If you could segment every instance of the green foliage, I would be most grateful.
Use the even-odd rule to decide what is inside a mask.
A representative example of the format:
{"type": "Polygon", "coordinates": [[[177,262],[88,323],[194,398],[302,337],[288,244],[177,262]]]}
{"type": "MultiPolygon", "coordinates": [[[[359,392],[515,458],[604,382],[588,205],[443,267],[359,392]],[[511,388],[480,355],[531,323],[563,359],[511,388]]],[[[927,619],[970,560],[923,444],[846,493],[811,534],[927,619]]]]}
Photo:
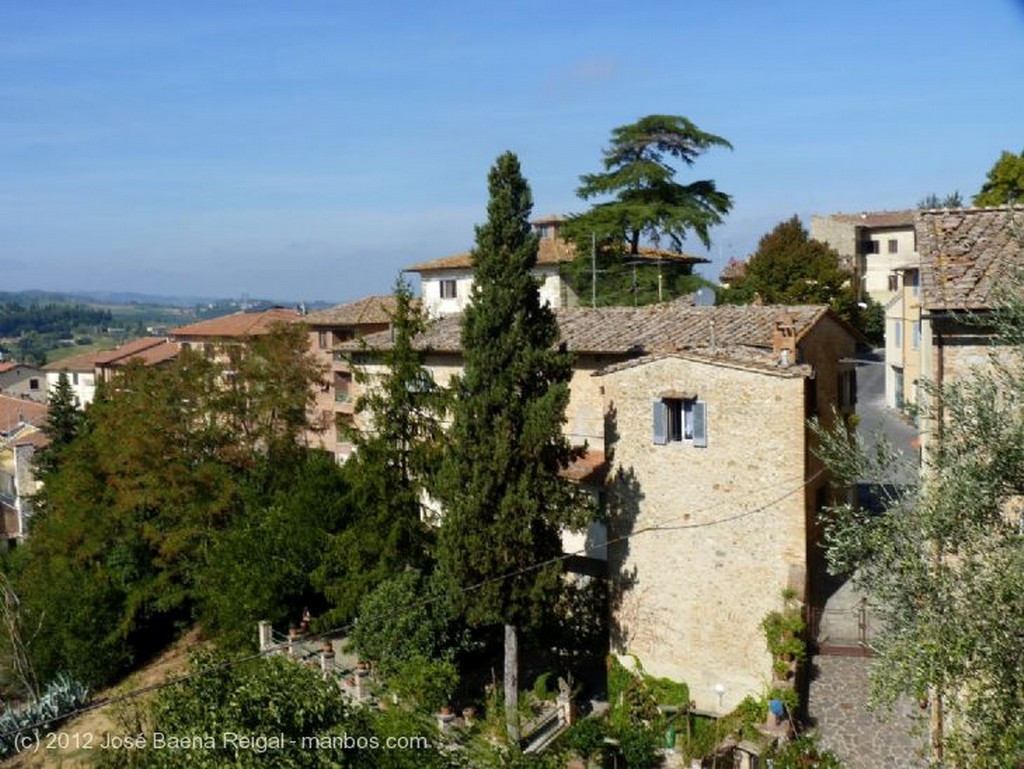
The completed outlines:
{"type": "Polygon", "coordinates": [[[917,208],[921,210],[943,208],[958,208],[963,207],[963,200],[958,190],[941,198],[936,193],[930,193],[917,203],[917,208]]]}
{"type": "Polygon", "coordinates": [[[660,750],[662,746],[662,732],[653,727],[632,726],[634,727],[616,734],[619,744],[618,749],[625,761],[625,765],[631,769],[651,769],[662,765],[662,756],[660,750]]]}
{"type": "Polygon", "coordinates": [[[761,238],[757,251],[748,260],[745,279],[739,288],[722,291],[722,300],[728,303],[747,303],[757,296],[766,304],[827,304],[839,316],[877,343],[884,339],[884,308],[872,299],[865,300],[866,307],[861,307],[856,293],[850,283],[850,274],[840,268],[838,252],[821,242],[812,239],[795,214],[761,238]]]}
{"type": "Polygon", "coordinates": [[[564,743],[569,749],[575,752],[586,762],[597,756],[604,750],[607,733],[607,729],[605,721],[599,718],[585,718],[576,722],[565,734],[564,743]]]}
{"type": "Polygon", "coordinates": [[[16,301],[0,301],[0,337],[15,337],[30,331],[38,335],[46,334],[66,338],[72,337],[75,330],[84,327],[99,327],[109,325],[112,319],[111,312],[104,310],[90,308],[80,304],[32,303],[26,305],[16,301]]]}
{"type": "Polygon", "coordinates": [[[36,454],[35,461],[37,476],[45,482],[46,476],[56,470],[61,453],[73,440],[83,426],[84,416],[70,383],[66,370],[59,373],[57,384],[49,394],[47,417],[42,429],[49,439],[49,444],[41,451],[36,454]]]}
{"type": "Polygon", "coordinates": [[[164,767],[215,769],[225,766],[245,767],[272,766],[318,769],[322,767],[380,767],[390,769],[448,767],[454,765],[437,747],[430,725],[397,711],[375,712],[368,709],[350,709],[334,682],[323,680],[318,673],[283,657],[260,658],[241,665],[226,666],[210,656],[199,656],[194,662],[194,675],[182,683],[163,689],[136,722],[126,724],[126,733],[134,735],[141,731],[144,745],[139,749],[103,750],[101,765],[105,767],[160,769],[164,767]],[[426,747],[410,750],[384,747],[386,737],[424,738],[426,747]],[[189,748],[158,747],[158,735],[193,738],[189,748]],[[253,740],[248,746],[224,737],[233,734],[253,740]]]}
{"type": "MultiPolygon", "coordinates": [[[[43,679],[65,671],[93,686],[111,681],[136,661],[166,644],[177,630],[194,620],[206,595],[222,599],[205,570],[210,567],[221,576],[244,572],[272,582],[281,562],[268,556],[258,569],[244,540],[246,525],[265,536],[271,527],[259,532],[260,502],[271,505],[270,468],[282,468],[301,459],[296,440],[305,423],[305,407],[319,372],[305,350],[306,336],[302,329],[281,328],[236,357],[230,376],[215,362],[187,352],[169,367],[128,366],[101,390],[89,410],[87,427],[61,448],[59,466],[46,476],[27,543],[14,554],[12,574],[27,625],[40,627],[30,651],[43,679]],[[237,565],[210,561],[222,545],[231,558],[248,558],[237,565]],[[234,547],[220,536],[230,525],[239,527],[234,547]]],[[[226,581],[224,587],[243,593],[245,577],[226,581]]]]}
{"type": "Polygon", "coordinates": [[[885,309],[883,305],[870,297],[864,297],[863,302],[867,304],[866,308],[855,307],[850,309],[849,313],[845,317],[866,336],[870,343],[877,346],[883,345],[885,338],[885,309]]]}
{"type": "Polygon", "coordinates": [[[578,522],[585,511],[573,488],[557,474],[579,453],[569,446],[561,431],[567,399],[572,360],[567,352],[553,349],[560,334],[552,310],[541,302],[530,270],[536,262],[537,242],[528,221],[533,199],[514,154],[501,155],[491,172],[488,223],[477,228],[472,301],[462,318],[463,374],[453,381],[453,418],[437,490],[446,510],[439,536],[439,564],[463,587],[487,581],[467,596],[466,616],[473,624],[520,624],[535,620],[556,594],[560,582],[558,566],[522,572],[501,581],[493,577],[517,573],[520,568],[561,554],[560,530],[564,524],[578,522]]]}
{"type": "MultiPolygon", "coordinates": [[[[570,354],[555,348],[560,335],[553,311],[540,301],[537,283],[530,272],[537,260],[538,241],[529,224],[532,196],[514,153],[500,155],[489,175],[488,222],[476,228],[477,245],[473,253],[474,282],[471,301],[462,317],[463,373],[452,380],[453,416],[435,492],[446,509],[438,537],[438,564],[453,585],[469,588],[461,609],[471,625],[504,624],[506,629],[506,697],[515,698],[518,690],[509,680],[519,661],[513,653],[516,628],[548,618],[560,588],[561,530],[565,525],[582,526],[588,514],[583,496],[558,474],[580,452],[569,445],[562,432],[572,371],[570,354]],[[551,559],[549,567],[533,568],[536,563],[551,559]]],[[[508,702],[506,713],[515,714],[515,702],[508,702]]]]}
{"type": "Polygon", "coordinates": [[[400,278],[395,285],[396,309],[392,321],[393,345],[375,361],[386,367],[384,376],[373,382],[359,369],[356,378],[370,389],[357,403],[357,409],[368,416],[372,428],[354,435],[357,449],[345,468],[351,483],[350,506],[355,514],[350,524],[329,537],[327,552],[314,578],[333,604],[324,621],[335,625],[350,620],[366,592],[403,567],[425,568],[429,565],[432,535],[423,506],[424,490],[434,478],[440,457],[441,437],[440,419],[445,411],[445,397],[422,364],[422,355],[413,348],[412,338],[423,329],[425,319],[413,304],[410,287],[400,278]]]}
{"type": "Polygon", "coordinates": [[[620,742],[620,751],[629,766],[649,767],[657,765],[658,748],[661,747],[668,722],[658,706],[674,706],[684,711],[689,711],[689,690],[687,684],[647,675],[638,662],[636,672],[626,669],[613,655],[608,657],[609,722],[612,734],[620,742]]]}
{"type": "Polygon", "coordinates": [[[672,251],[680,251],[686,234],[692,230],[706,247],[710,242],[709,228],[720,223],[732,204],[730,196],[717,190],[714,181],[703,180],[682,184],[675,180],[676,171],[668,162],[669,157],[690,167],[703,152],[714,147],[732,147],[724,138],[703,131],[684,116],[649,115],[633,123],[617,127],[612,132],[611,146],[604,151],[603,172],[583,175],[577,193],[583,200],[611,195],[611,200],[595,204],[588,212],[571,217],[566,229],[568,237],[576,241],[581,250],[589,247],[591,233],[595,234],[600,245],[636,255],[644,240],[658,246],[664,239],[672,251]]]}
{"type": "MultiPolygon", "coordinates": [[[[641,264],[631,265],[620,249],[605,247],[596,256],[596,306],[647,305],[692,294],[702,287],[714,288],[714,284],[699,276],[693,275],[691,265],[666,262],[659,265],[654,259],[645,259],[641,264]]],[[[565,275],[581,304],[589,305],[592,291],[592,266],[589,242],[566,268],[565,275]]]]}
{"type": "Polygon", "coordinates": [[[553,685],[554,675],[550,672],[544,672],[538,676],[535,680],[533,688],[533,695],[539,701],[555,701],[557,692],[553,685]]]}
{"type": "Polygon", "coordinates": [[[982,320],[997,332],[990,366],[962,379],[924,387],[921,417],[931,427],[929,449],[919,483],[899,485],[906,471],[899,451],[882,441],[869,453],[861,440],[842,431],[819,432],[820,454],[842,484],[865,481],[881,491],[884,511],[878,515],[842,505],[828,512],[827,553],[832,571],[854,574],[855,584],[868,595],[878,619],[873,645],[879,660],[872,668],[873,696],[885,706],[901,695],[941,702],[946,713],[943,744],[947,760],[962,767],[1014,767],[1024,747],[1024,676],[1020,664],[1020,640],[1024,635],[1024,540],[1008,511],[1024,492],[1024,291],[1018,278],[1006,286],[1000,305],[982,320]]]}
{"type": "Polygon", "coordinates": [[[1008,151],[1004,151],[988,173],[986,180],[981,189],[973,198],[973,205],[978,206],[998,206],[1015,204],[1024,198],[1024,152],[1018,155],[1008,151]]]}
{"type": "Polygon", "coordinates": [[[352,518],[347,475],[330,454],[309,450],[286,468],[280,468],[272,490],[265,489],[268,481],[260,482],[261,492],[257,497],[247,495],[232,520],[213,534],[208,557],[197,579],[204,628],[216,635],[223,648],[236,649],[251,648],[255,640],[253,622],[263,619],[280,628],[296,621],[306,607],[318,616],[325,608],[325,599],[311,577],[321,565],[329,535],[345,527],[352,518]]]}
{"type": "Polygon", "coordinates": [[[819,746],[817,738],[814,734],[804,734],[795,739],[782,742],[772,748],[762,756],[762,761],[769,758],[777,769],[804,769],[811,766],[817,769],[842,769],[842,764],[834,753],[819,746]]]}
{"type": "Polygon", "coordinates": [[[791,604],[782,611],[773,611],[768,613],[761,623],[769,652],[775,659],[789,662],[794,661],[803,661],[806,657],[806,647],[802,637],[805,625],[800,608],[791,604]]]}
{"type": "Polygon", "coordinates": [[[18,752],[31,751],[32,747],[27,747],[25,740],[30,738],[37,740],[44,734],[54,731],[61,718],[85,704],[88,694],[88,688],[66,676],[59,676],[50,683],[38,700],[20,708],[7,708],[0,717],[0,757],[6,757],[18,752]]]}
{"type": "Polygon", "coordinates": [[[420,572],[410,568],[383,582],[364,598],[360,606],[360,616],[352,634],[352,639],[362,658],[374,661],[379,672],[389,680],[389,686],[402,696],[410,697],[431,710],[449,704],[459,680],[455,661],[456,655],[468,647],[468,637],[456,626],[450,595],[435,577],[422,577],[420,572]]]}
{"type": "Polygon", "coordinates": [[[758,248],[748,261],[744,287],[758,294],[765,304],[831,303],[841,301],[844,290],[849,293],[849,288],[844,286],[849,280],[849,274],[840,269],[838,253],[824,244],[812,239],[796,215],[783,222],[761,238],[758,248]]]}

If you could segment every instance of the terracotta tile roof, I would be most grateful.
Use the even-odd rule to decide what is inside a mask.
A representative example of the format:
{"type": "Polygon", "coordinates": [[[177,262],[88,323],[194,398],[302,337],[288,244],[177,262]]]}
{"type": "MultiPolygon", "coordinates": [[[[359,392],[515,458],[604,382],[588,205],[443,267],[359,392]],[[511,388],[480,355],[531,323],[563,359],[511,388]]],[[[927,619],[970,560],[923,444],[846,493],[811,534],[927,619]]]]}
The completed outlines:
{"type": "MultiPolygon", "coordinates": [[[[722,347],[736,345],[771,348],[776,319],[786,311],[792,316],[798,340],[815,322],[829,312],[827,306],[733,306],[695,307],[681,301],[643,307],[566,308],[555,311],[563,340],[571,351],[581,353],[626,354],[633,356],[686,349],[722,347]]],[[[450,315],[436,320],[413,342],[418,349],[440,352],[459,352],[461,348],[460,315],[450,315]]],[[[371,349],[388,349],[392,343],[390,331],[366,336],[363,341],[371,349]]],[[[340,348],[355,351],[362,349],[361,344],[346,343],[340,348]]]]}
{"type": "Polygon", "coordinates": [[[100,365],[105,364],[109,364],[120,359],[140,353],[150,348],[161,344],[166,341],[160,337],[144,337],[126,343],[112,350],[105,351],[98,353],[95,357],[95,362],[100,365]]]}
{"type": "MultiPolygon", "coordinates": [[[[537,265],[551,265],[573,261],[576,251],[572,244],[558,238],[545,238],[540,240],[537,261],[537,265]]],[[[459,254],[419,263],[406,268],[404,272],[427,272],[457,269],[472,269],[472,252],[465,252],[459,254]]],[[[708,259],[693,255],[646,247],[640,249],[639,257],[643,259],[667,261],[685,264],[710,263],[708,259]]]]}
{"type": "Polygon", "coordinates": [[[160,364],[177,358],[180,353],[181,347],[180,343],[172,342],[162,338],[152,337],[126,344],[115,350],[104,353],[102,357],[97,359],[97,367],[119,367],[127,365],[130,361],[139,361],[144,365],[148,366],[160,364]],[[140,344],[144,341],[149,344],[140,344]]]}
{"type": "Polygon", "coordinates": [[[924,306],[930,310],[978,310],[991,308],[996,287],[1015,270],[1024,269],[1024,249],[1018,233],[1024,226],[1024,212],[1006,207],[919,211],[916,226],[919,252],[921,256],[921,278],[924,306]]]}
{"type": "Polygon", "coordinates": [[[94,372],[97,357],[107,351],[92,351],[69,357],[47,364],[42,368],[46,371],[94,372]]]}
{"type": "Polygon", "coordinates": [[[848,214],[842,213],[833,214],[826,217],[838,221],[871,228],[886,228],[910,226],[914,224],[916,212],[913,208],[895,211],[865,212],[848,214]]]}
{"type": "Polygon", "coordinates": [[[560,472],[561,477],[574,481],[583,481],[595,478],[604,472],[607,468],[605,452],[588,448],[582,456],[574,460],[570,465],[560,472]]]}
{"type": "Polygon", "coordinates": [[[269,333],[275,323],[283,322],[288,323],[302,320],[302,316],[295,310],[284,308],[273,308],[260,312],[241,312],[202,321],[170,330],[170,336],[175,340],[182,338],[244,338],[269,333]]]}
{"type": "Polygon", "coordinates": [[[15,431],[19,425],[26,423],[39,427],[44,423],[48,408],[46,404],[12,396],[0,394],[0,434],[8,435],[15,431]]]}
{"type": "Polygon", "coordinates": [[[0,364],[0,373],[5,373],[16,368],[21,364],[14,362],[4,362],[0,364]]]}
{"type": "Polygon", "coordinates": [[[390,324],[396,305],[395,297],[391,295],[369,296],[344,304],[310,313],[304,317],[304,321],[311,326],[348,326],[390,324]]]}
{"type": "Polygon", "coordinates": [[[37,450],[49,445],[50,441],[49,437],[39,429],[22,430],[10,440],[10,445],[14,446],[33,445],[37,450]]]}

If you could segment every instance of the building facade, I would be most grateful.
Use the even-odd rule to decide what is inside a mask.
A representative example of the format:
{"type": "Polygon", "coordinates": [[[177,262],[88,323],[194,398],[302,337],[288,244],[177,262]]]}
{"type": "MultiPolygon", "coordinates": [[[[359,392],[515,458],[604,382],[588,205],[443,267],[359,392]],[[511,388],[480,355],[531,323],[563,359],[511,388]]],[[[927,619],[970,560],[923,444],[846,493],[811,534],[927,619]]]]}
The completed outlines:
{"type": "MultiPolygon", "coordinates": [[[[859,336],[825,307],[695,307],[675,302],[642,308],[569,308],[556,311],[563,341],[576,356],[564,429],[571,443],[588,447],[584,459],[567,473],[586,479],[604,506],[602,521],[583,532],[565,532],[563,547],[591,564],[602,563],[612,588],[611,645],[615,652],[636,655],[649,673],[687,682],[698,709],[715,715],[731,711],[746,695],[760,696],[771,677],[771,661],[759,623],[769,612],[783,607],[782,591],[792,589],[804,602],[819,602],[816,512],[827,500],[827,477],[809,449],[812,442],[806,419],[813,415],[829,423],[834,405],[844,416],[854,412],[856,384],[851,363],[859,336]]],[[[437,319],[416,341],[437,384],[445,385],[461,368],[459,317],[437,319]]],[[[372,380],[382,372],[373,351],[387,348],[389,335],[367,336],[368,349],[349,348],[372,380]]]]}
{"type": "Polygon", "coordinates": [[[812,238],[827,244],[839,253],[842,266],[852,272],[859,298],[868,297],[886,305],[900,290],[893,277],[897,269],[918,259],[916,233],[914,224],[916,211],[902,210],[851,214],[813,215],[811,221],[810,234],[812,238]]]}
{"type": "MultiPolygon", "coordinates": [[[[1008,298],[1001,293],[1017,286],[1024,264],[1024,239],[1021,235],[1024,213],[1011,207],[993,207],[926,211],[919,212],[917,223],[918,237],[921,247],[921,330],[920,367],[922,376],[939,387],[966,377],[976,370],[991,365],[993,355],[999,355],[1001,350],[993,345],[995,331],[986,321],[987,315],[1008,298]]],[[[935,419],[942,420],[941,405],[924,393],[922,400],[922,450],[925,454],[934,439],[935,419]]]]}

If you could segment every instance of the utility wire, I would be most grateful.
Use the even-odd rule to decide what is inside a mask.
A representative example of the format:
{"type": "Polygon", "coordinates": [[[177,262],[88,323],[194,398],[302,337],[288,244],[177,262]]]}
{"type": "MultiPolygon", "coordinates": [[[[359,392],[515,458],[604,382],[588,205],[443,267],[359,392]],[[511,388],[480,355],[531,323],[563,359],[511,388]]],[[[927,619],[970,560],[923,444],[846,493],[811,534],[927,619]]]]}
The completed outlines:
{"type": "MultiPolygon", "coordinates": [[[[488,578],[458,590],[462,593],[470,593],[495,583],[521,576],[565,561],[576,556],[585,555],[587,551],[621,543],[643,534],[658,531],[673,531],[706,528],[726,524],[755,515],[771,508],[788,498],[800,492],[824,474],[825,470],[821,469],[801,483],[767,502],[736,514],[719,519],[674,525],[668,525],[676,521],[688,519],[693,513],[683,513],[643,527],[621,536],[608,539],[603,542],[546,559],[498,576],[488,578]]],[[[99,699],[54,718],[42,720],[0,734],[0,740],[20,734],[34,731],[57,721],[65,721],[90,712],[137,698],[141,696],[256,660],[288,649],[288,644],[277,644],[254,653],[212,664],[198,670],[120,694],[99,699]]],[[[303,637],[305,643],[345,635],[355,627],[356,621],[303,637]]],[[[444,600],[447,595],[422,600],[407,608],[407,612],[444,600]]],[[[725,505],[728,501],[721,501],[697,511],[700,515],[725,505]]]]}

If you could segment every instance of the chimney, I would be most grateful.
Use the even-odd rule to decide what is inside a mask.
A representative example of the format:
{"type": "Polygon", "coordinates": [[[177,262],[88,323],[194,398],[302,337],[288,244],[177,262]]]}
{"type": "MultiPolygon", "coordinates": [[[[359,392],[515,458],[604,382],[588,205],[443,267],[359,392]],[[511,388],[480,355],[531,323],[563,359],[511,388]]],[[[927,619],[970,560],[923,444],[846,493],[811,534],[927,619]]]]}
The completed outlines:
{"type": "Polygon", "coordinates": [[[794,317],[787,311],[776,317],[772,341],[773,354],[779,357],[779,366],[790,366],[797,360],[795,325],[794,317]]]}

